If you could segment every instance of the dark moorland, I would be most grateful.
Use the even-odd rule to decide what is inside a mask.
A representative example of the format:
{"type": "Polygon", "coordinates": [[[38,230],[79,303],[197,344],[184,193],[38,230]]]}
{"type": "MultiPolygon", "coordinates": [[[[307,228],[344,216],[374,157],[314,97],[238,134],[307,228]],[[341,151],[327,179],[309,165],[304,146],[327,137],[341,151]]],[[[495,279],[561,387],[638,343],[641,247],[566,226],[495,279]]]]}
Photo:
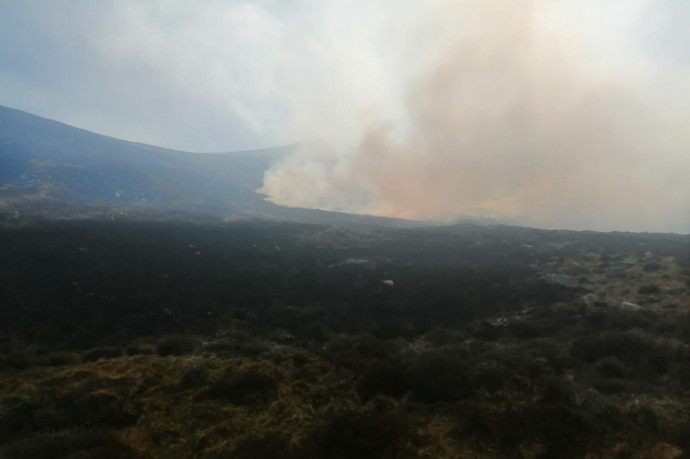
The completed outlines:
{"type": "Polygon", "coordinates": [[[0,455],[4,458],[390,458],[493,457],[558,458],[688,457],[690,440],[690,237],[671,235],[546,231],[503,226],[464,225],[404,229],[249,221],[74,220],[31,222],[8,218],[0,228],[0,455]]]}

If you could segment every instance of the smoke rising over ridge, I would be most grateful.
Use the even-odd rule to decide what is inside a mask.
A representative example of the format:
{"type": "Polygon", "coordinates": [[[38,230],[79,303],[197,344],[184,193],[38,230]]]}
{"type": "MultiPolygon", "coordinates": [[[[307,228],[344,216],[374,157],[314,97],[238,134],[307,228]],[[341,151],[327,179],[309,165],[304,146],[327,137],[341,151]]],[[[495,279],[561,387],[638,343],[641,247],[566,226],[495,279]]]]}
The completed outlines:
{"type": "Polygon", "coordinates": [[[101,0],[97,6],[68,0],[29,0],[0,3],[0,103],[114,137],[191,151],[229,151],[299,143],[304,146],[267,171],[260,191],[277,204],[401,217],[451,220],[460,216],[493,217],[511,223],[556,228],[690,232],[689,141],[690,112],[690,3],[686,0],[310,0],[208,0],[200,3],[181,0],[101,0]]]}
{"type": "MultiPolygon", "coordinates": [[[[574,24],[574,32],[565,29],[554,2],[522,0],[513,2],[468,0],[457,2],[438,2],[417,17],[416,30],[443,37],[429,44],[429,54],[410,55],[427,61],[406,63],[416,74],[401,74],[400,104],[404,114],[395,119],[376,118],[370,109],[355,135],[355,144],[339,139],[334,142],[321,132],[340,128],[317,123],[303,137],[320,139],[267,173],[262,191],[277,204],[370,213],[405,218],[439,219],[466,216],[492,217],[525,225],[582,229],[690,230],[690,194],[686,176],[690,169],[685,114],[669,107],[667,98],[677,97],[690,103],[686,86],[672,78],[683,92],[667,95],[658,74],[664,72],[652,56],[637,55],[630,37],[620,36],[596,44],[606,49],[587,48],[587,41],[596,39],[597,30],[587,37],[587,23],[574,24]]],[[[624,34],[625,30],[611,30],[616,22],[624,29],[626,19],[637,25],[650,2],[619,4],[610,12],[611,26],[603,19],[604,32],[624,34]]],[[[687,73],[687,66],[674,66],[666,71],[687,73]]],[[[417,37],[403,37],[401,48],[417,37]]],[[[581,9],[593,7],[585,1],[581,9]]]]}

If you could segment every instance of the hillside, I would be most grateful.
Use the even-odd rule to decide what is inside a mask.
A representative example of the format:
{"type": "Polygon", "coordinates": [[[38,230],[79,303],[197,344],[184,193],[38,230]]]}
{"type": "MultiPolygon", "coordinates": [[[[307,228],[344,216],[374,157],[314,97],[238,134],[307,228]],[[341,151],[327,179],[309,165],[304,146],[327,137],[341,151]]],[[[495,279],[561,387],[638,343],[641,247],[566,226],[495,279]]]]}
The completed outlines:
{"type": "Polygon", "coordinates": [[[220,154],[192,154],[109,138],[10,109],[0,107],[0,457],[10,459],[78,458],[355,458],[683,458],[690,450],[690,235],[552,231],[476,222],[424,227],[421,223],[275,206],[256,194],[264,170],[291,148],[220,154]]]}
{"type": "Polygon", "coordinates": [[[265,222],[199,223],[89,220],[0,227],[0,299],[0,455],[9,459],[57,457],[340,458],[450,458],[461,457],[582,458],[675,458],[689,452],[690,340],[690,240],[687,236],[550,231],[471,225],[437,228],[355,230],[331,226],[265,222]]]}
{"type": "Polygon", "coordinates": [[[254,191],[262,185],[264,173],[272,163],[288,153],[295,146],[227,153],[189,153],[121,140],[97,134],[0,105],[0,217],[11,218],[17,214],[37,215],[49,218],[87,217],[154,216],[158,219],[172,215],[178,217],[191,215],[218,218],[258,218],[341,224],[406,225],[404,221],[307,209],[285,208],[272,204],[254,191]]]}

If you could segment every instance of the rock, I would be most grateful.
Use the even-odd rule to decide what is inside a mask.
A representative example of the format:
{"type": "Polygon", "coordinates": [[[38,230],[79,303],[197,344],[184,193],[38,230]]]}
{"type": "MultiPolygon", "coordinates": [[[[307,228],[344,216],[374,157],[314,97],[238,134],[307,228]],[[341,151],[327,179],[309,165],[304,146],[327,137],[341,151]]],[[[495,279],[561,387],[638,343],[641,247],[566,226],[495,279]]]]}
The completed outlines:
{"type": "Polygon", "coordinates": [[[628,267],[624,265],[620,264],[618,264],[618,265],[606,267],[605,266],[604,271],[607,275],[617,277],[621,277],[625,275],[627,271],[628,267]]]}
{"type": "Polygon", "coordinates": [[[638,311],[642,309],[640,305],[633,303],[625,301],[624,301],[619,304],[620,309],[631,311],[638,311]]]}
{"type": "Polygon", "coordinates": [[[661,269],[661,265],[659,263],[655,262],[650,262],[645,264],[643,268],[645,272],[657,272],[661,269]]]}
{"type": "Polygon", "coordinates": [[[573,279],[567,275],[555,273],[548,273],[544,276],[550,281],[557,284],[567,286],[571,285],[573,283],[573,279]]]}

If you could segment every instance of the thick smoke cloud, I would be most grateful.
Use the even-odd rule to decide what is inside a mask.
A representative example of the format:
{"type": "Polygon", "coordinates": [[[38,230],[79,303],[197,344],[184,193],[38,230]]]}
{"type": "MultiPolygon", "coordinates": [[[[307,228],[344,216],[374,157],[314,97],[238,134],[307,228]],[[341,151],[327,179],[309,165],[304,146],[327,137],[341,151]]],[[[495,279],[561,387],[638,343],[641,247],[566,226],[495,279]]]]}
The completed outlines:
{"type": "Polygon", "coordinates": [[[687,0],[358,0],[206,0],[103,0],[97,4],[70,0],[29,0],[0,3],[0,103],[116,137],[191,151],[229,151],[301,142],[302,147],[267,171],[261,192],[278,204],[413,218],[452,220],[460,216],[490,217],[513,223],[553,228],[690,232],[689,139],[690,113],[690,8],[687,0]]]}
{"type": "MultiPolygon", "coordinates": [[[[690,193],[686,176],[690,169],[685,114],[672,108],[674,97],[690,103],[686,85],[680,78],[688,72],[684,65],[660,63],[654,54],[645,54],[634,41],[653,5],[648,2],[612,2],[609,12],[588,2],[580,3],[579,19],[600,21],[599,25],[575,22],[579,16],[571,15],[570,30],[563,17],[573,12],[547,1],[467,1],[438,3],[415,17],[417,31],[440,34],[444,38],[426,48],[435,58],[405,63],[418,72],[398,76],[404,83],[400,95],[404,114],[395,119],[369,117],[356,133],[357,142],[348,148],[346,140],[324,141],[322,132],[340,128],[316,122],[304,136],[321,139],[267,172],[261,191],[278,204],[362,212],[406,218],[440,219],[467,216],[490,217],[521,224],[554,228],[690,231],[690,193]],[[664,82],[677,86],[671,95],[663,88],[664,82]]],[[[423,37],[404,37],[397,46],[404,47],[423,37]]]]}

